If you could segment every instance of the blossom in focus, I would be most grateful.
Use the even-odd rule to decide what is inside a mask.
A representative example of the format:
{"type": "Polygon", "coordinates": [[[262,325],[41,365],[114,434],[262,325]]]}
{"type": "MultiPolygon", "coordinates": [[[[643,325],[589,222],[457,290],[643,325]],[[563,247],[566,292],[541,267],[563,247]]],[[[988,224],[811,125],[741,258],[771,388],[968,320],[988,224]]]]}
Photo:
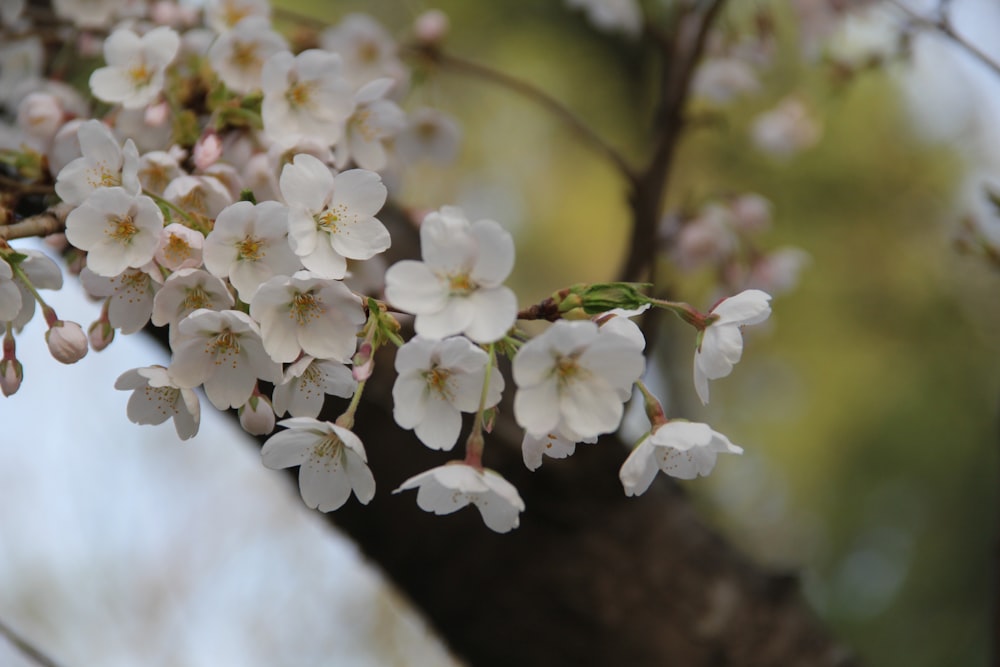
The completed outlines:
{"type": "Polygon", "coordinates": [[[306,268],[325,278],[343,278],[347,271],[347,259],[364,260],[384,251],[390,246],[391,238],[386,228],[375,216],[385,203],[388,191],[377,173],[360,169],[352,169],[334,176],[323,162],[309,154],[301,153],[283,168],[280,179],[281,194],[288,204],[288,244],[306,268]]]}
{"type": "Polygon", "coordinates": [[[87,120],[80,125],[77,134],[82,155],[70,162],[58,172],[55,188],[56,194],[67,204],[77,206],[83,203],[91,193],[99,189],[121,186],[128,194],[138,194],[141,189],[138,177],[139,158],[137,149],[132,139],[127,139],[123,148],[112,134],[110,129],[98,120],[87,120]]]}
{"type": "Polygon", "coordinates": [[[240,201],[228,206],[218,215],[213,229],[206,237],[203,248],[203,257],[206,270],[221,278],[228,278],[239,293],[241,299],[248,303],[261,284],[275,275],[290,275],[301,268],[301,264],[289,246],[287,238],[288,212],[284,205],[274,201],[266,201],[256,205],[246,201],[240,201]]]}
{"type": "Polygon", "coordinates": [[[439,211],[428,214],[420,228],[422,261],[404,260],[392,265],[385,275],[387,300],[399,309],[416,315],[415,328],[417,333],[428,338],[439,339],[462,332],[477,343],[488,343],[501,339],[513,325],[517,314],[516,296],[503,283],[512,269],[514,260],[514,246],[512,236],[493,220],[481,220],[471,224],[458,207],[444,207],[439,211]]]}
{"type": "MultiPolygon", "coordinates": [[[[526,432],[522,442],[522,457],[526,467],[530,470],[535,471],[541,466],[545,456],[556,459],[562,459],[571,456],[575,451],[577,441],[562,436],[558,433],[548,433],[541,436],[536,436],[526,432]]],[[[596,442],[596,438],[588,438],[584,442],[596,442]]]]}
{"type": "Polygon", "coordinates": [[[127,414],[132,423],[156,425],[172,418],[176,432],[183,441],[197,435],[200,419],[200,402],[193,389],[180,387],[174,382],[166,368],[157,365],[133,369],[122,374],[115,382],[115,389],[134,391],[128,401],[127,414]]]}
{"type": "Polygon", "coordinates": [[[305,270],[290,276],[275,276],[260,286],[250,304],[250,315],[259,323],[265,351],[277,362],[292,362],[303,352],[314,357],[346,362],[353,356],[357,343],[357,333],[366,320],[360,301],[341,281],[323,279],[305,270]]]}
{"type": "Polygon", "coordinates": [[[519,514],[526,508],[516,488],[497,473],[489,469],[478,469],[462,463],[449,463],[419,474],[405,481],[394,493],[417,488],[417,505],[425,511],[440,515],[450,514],[470,504],[478,509],[486,526],[497,533],[505,533],[519,526],[519,514]]]}
{"type": "Polygon", "coordinates": [[[190,388],[203,384],[210,402],[220,410],[239,407],[248,401],[252,394],[258,378],[275,384],[281,380],[281,367],[268,356],[262,345],[258,325],[244,313],[232,310],[216,311],[201,309],[193,312],[178,324],[170,372],[178,386],[190,388]]]}
{"type": "Polygon", "coordinates": [[[318,417],[323,407],[327,393],[346,399],[354,394],[357,384],[350,369],[342,363],[315,358],[308,355],[304,355],[286,368],[283,381],[274,388],[273,397],[274,411],[279,417],[289,413],[292,417],[318,417]]]}
{"type": "Polygon", "coordinates": [[[202,264],[202,250],[205,238],[202,234],[179,223],[171,223],[162,229],[158,239],[154,257],[158,265],[173,272],[186,268],[199,268],[202,264]]]}
{"type": "Polygon", "coordinates": [[[673,420],[656,428],[642,439],[622,466],[619,475],[627,496],[639,496],[648,489],[659,470],[670,476],[682,479],[693,479],[699,476],[706,476],[713,470],[718,453],[742,454],[743,450],[729,441],[727,437],[713,430],[707,424],[673,420]]]}
{"type": "Polygon", "coordinates": [[[521,347],[513,361],[513,376],[518,388],[514,404],[514,412],[517,422],[531,434],[540,438],[554,432],[574,442],[616,430],[623,415],[623,403],[631,394],[633,384],[643,373],[645,362],[642,350],[633,337],[602,328],[592,321],[570,321],[560,320],[521,347]]]}
{"type": "Polygon", "coordinates": [[[72,364],[82,359],[87,353],[89,348],[87,335],[79,324],[71,321],[56,320],[45,333],[45,340],[52,355],[56,360],[64,364],[72,364]]]}
{"type": "Polygon", "coordinates": [[[233,307],[234,299],[226,285],[222,280],[201,269],[184,268],[172,273],[154,297],[151,318],[154,325],[159,326],[170,325],[170,339],[173,344],[177,324],[193,311],[204,309],[223,311],[233,307]]]}
{"type": "Polygon", "coordinates": [[[112,327],[119,329],[125,334],[135,333],[146,325],[150,318],[153,309],[154,297],[158,286],[147,273],[140,269],[128,269],[113,277],[100,276],[87,267],[80,273],[80,280],[85,290],[92,296],[109,299],[108,310],[108,319],[112,327]]]}
{"type": "Polygon", "coordinates": [[[355,105],[352,87],[341,74],[341,60],[337,54],[317,49],[311,49],[294,56],[286,51],[275,53],[265,62],[262,72],[262,87],[264,95],[261,111],[265,135],[275,141],[290,143],[309,138],[330,145],[340,140],[345,123],[354,110],[355,105]]]}
{"type": "Polygon", "coordinates": [[[359,438],[347,428],[331,423],[305,417],[284,419],[277,423],[287,429],[272,436],[265,442],[261,452],[263,464],[269,468],[278,469],[299,465],[299,486],[302,499],[308,507],[326,512],[337,509],[346,503],[352,491],[362,504],[367,504],[374,496],[375,482],[367,463],[366,452],[359,438]]]}
{"type": "MultiPolygon", "coordinates": [[[[461,412],[475,413],[478,409],[490,355],[463,337],[453,337],[437,341],[416,336],[401,347],[396,353],[395,366],[398,376],[392,390],[394,420],[403,428],[414,429],[418,438],[431,449],[451,450],[457,440],[461,429],[461,412]]],[[[484,407],[492,407],[499,402],[504,385],[502,374],[497,372],[490,375],[490,382],[484,407]]]]}
{"type": "Polygon", "coordinates": [[[701,332],[694,358],[694,381],[697,394],[704,405],[709,402],[709,388],[708,381],[728,376],[741,357],[743,348],[742,327],[762,322],[769,317],[771,310],[769,303],[771,296],[763,291],[752,289],[722,300],[709,313],[710,324],[701,332]]]}
{"type": "Polygon", "coordinates": [[[65,233],[68,241],[77,248],[87,251],[87,266],[96,274],[107,277],[114,277],[129,268],[141,267],[152,260],[164,222],[162,212],[152,199],[144,195],[131,194],[121,187],[110,187],[97,190],[67,216],[65,233]]]}
{"type": "Polygon", "coordinates": [[[141,108],[152,102],[160,93],[164,84],[166,67],[174,60],[180,45],[180,39],[177,33],[169,27],[160,26],[140,36],[128,29],[117,29],[104,41],[104,54],[107,65],[94,71],[88,83],[95,97],[109,103],[120,103],[124,108],[131,109],[141,108]]]}
{"type": "Polygon", "coordinates": [[[252,435],[263,435],[270,434],[275,428],[275,414],[271,402],[263,395],[255,394],[250,397],[249,401],[238,409],[238,415],[241,427],[248,433],[252,435]]]}

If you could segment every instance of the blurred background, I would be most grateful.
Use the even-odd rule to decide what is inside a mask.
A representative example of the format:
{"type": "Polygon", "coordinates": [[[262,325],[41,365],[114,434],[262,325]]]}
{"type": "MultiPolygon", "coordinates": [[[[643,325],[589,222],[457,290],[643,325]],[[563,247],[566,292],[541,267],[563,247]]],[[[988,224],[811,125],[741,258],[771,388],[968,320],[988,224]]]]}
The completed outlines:
{"type": "MultiPolygon", "coordinates": [[[[712,383],[712,406],[701,409],[690,382],[692,332],[667,322],[660,335],[672,414],[708,422],[747,450],[742,458],[722,460],[710,478],[685,484],[711,522],[761,564],[802,574],[807,597],[835,633],[873,665],[987,665],[996,571],[1000,312],[997,267],[959,248],[963,217],[995,215],[983,198],[983,182],[1000,179],[1000,78],[939,37],[916,37],[910,58],[895,57],[901,13],[880,6],[867,11],[822,42],[802,29],[786,3],[735,3],[719,25],[733,36],[745,30],[762,7],[774,22],[753,91],[721,104],[706,87],[691,104],[692,121],[672,173],[668,208],[680,218],[700,215],[706,205],[753,192],[771,201],[772,225],[754,240],[763,251],[794,245],[810,257],[792,289],[777,298],[769,325],[748,332],[746,355],[731,378],[712,383]],[[761,140],[760,117],[792,98],[811,125],[793,148],[761,140]]],[[[199,665],[203,664],[386,665],[445,664],[448,656],[423,624],[319,517],[307,512],[282,476],[265,469],[234,426],[206,415],[198,438],[179,444],[170,427],[134,427],[125,417],[126,394],[111,388],[117,375],[160,354],[142,341],[125,339],[67,369],[49,358],[38,327],[18,338],[26,379],[19,394],[0,403],[0,616],[69,665],[199,665]]],[[[620,265],[629,220],[621,180],[552,118],[509,92],[464,76],[444,72],[413,82],[406,106],[435,105],[461,121],[464,139],[457,163],[404,175],[401,200],[418,209],[456,203],[474,218],[493,217],[516,235],[519,250],[514,286],[525,305],[573,282],[611,279],[620,265]]],[[[622,38],[596,33],[583,17],[556,1],[434,2],[452,18],[447,50],[529,81],[566,104],[630,157],[643,154],[635,108],[651,73],[636,66],[644,55],[622,38]]],[[[400,37],[427,4],[413,0],[284,2],[279,5],[332,22],[353,11],[368,11],[400,37]]],[[[674,296],[705,310],[718,297],[712,272],[664,259],[659,274],[674,296]]],[[[987,0],[954,0],[952,17],[959,31],[984,47],[996,46],[999,9],[987,0]]],[[[66,288],[56,308],[64,318],[92,322],[98,309],[66,288]]],[[[6,644],[0,640],[0,664],[22,665],[6,644]]]]}

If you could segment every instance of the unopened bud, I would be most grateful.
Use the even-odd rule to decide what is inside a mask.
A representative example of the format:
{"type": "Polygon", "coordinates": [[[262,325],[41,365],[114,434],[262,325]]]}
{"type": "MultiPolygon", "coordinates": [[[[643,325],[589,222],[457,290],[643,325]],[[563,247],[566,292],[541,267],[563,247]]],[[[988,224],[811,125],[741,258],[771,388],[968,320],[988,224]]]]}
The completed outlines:
{"type": "Polygon", "coordinates": [[[23,379],[23,366],[17,359],[3,359],[0,363],[0,391],[6,396],[10,396],[16,392],[19,388],[23,379]]]}
{"type": "Polygon", "coordinates": [[[374,367],[373,349],[370,342],[366,341],[361,344],[358,352],[354,356],[352,360],[352,374],[356,382],[362,382],[368,379],[372,374],[374,367]]]}
{"type": "Polygon", "coordinates": [[[115,335],[115,331],[107,319],[102,319],[94,322],[88,329],[88,337],[91,348],[96,352],[103,351],[114,339],[115,335]]]}
{"type": "Polygon", "coordinates": [[[578,284],[569,287],[569,294],[560,304],[560,311],[565,312],[573,308],[580,307],[588,316],[607,312],[615,309],[638,310],[650,303],[650,298],[639,290],[649,286],[645,284],[621,282],[613,283],[578,284]]]}
{"type": "Polygon", "coordinates": [[[431,45],[442,43],[449,31],[450,23],[448,16],[443,11],[436,9],[432,9],[424,12],[418,16],[414,24],[414,34],[417,40],[425,44],[431,45]]]}
{"type": "Polygon", "coordinates": [[[275,414],[271,403],[264,395],[254,394],[245,405],[239,408],[239,418],[242,428],[251,435],[263,435],[270,434],[275,429],[275,414]]]}
{"type": "Polygon", "coordinates": [[[196,167],[201,170],[205,170],[210,166],[218,161],[222,154],[222,143],[218,134],[214,132],[207,132],[200,137],[193,148],[193,160],[196,167]]]}
{"type": "Polygon", "coordinates": [[[67,364],[75,363],[87,355],[88,347],[87,336],[80,325],[71,321],[59,320],[52,324],[45,335],[46,342],[53,357],[62,363],[67,364]]]}

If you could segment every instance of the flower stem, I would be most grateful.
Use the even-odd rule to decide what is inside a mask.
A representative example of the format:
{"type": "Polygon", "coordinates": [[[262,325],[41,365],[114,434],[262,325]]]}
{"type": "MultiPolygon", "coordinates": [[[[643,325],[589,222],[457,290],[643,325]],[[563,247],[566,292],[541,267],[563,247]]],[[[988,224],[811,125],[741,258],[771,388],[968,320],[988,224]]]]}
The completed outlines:
{"type": "Polygon", "coordinates": [[[32,295],[33,297],[43,309],[45,311],[51,311],[51,309],[33,285],[28,277],[18,264],[14,263],[10,264],[14,276],[20,280],[32,295]]]}
{"type": "Polygon", "coordinates": [[[361,399],[367,381],[360,381],[349,405],[343,414],[336,419],[336,424],[348,429],[352,429],[354,424],[354,416],[361,399]]]}
{"type": "Polygon", "coordinates": [[[466,443],[466,452],[465,463],[478,469],[482,469],[482,458],[485,442],[483,435],[484,417],[492,373],[495,365],[495,343],[489,343],[488,350],[489,359],[486,369],[479,405],[474,420],[472,430],[466,443]]]}

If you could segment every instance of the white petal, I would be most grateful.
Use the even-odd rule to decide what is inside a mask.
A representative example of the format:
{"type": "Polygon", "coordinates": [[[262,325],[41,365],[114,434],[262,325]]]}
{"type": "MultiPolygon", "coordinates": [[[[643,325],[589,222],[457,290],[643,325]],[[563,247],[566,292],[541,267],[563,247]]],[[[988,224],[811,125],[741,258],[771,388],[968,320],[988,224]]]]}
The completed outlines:
{"type": "Polygon", "coordinates": [[[517,423],[528,432],[537,436],[541,436],[553,431],[559,422],[560,418],[559,398],[556,381],[552,380],[530,387],[523,387],[515,394],[514,412],[517,423]]]}
{"type": "Polygon", "coordinates": [[[619,476],[627,496],[637,496],[643,494],[650,486],[658,470],[657,463],[654,457],[654,448],[647,437],[643,439],[631,453],[620,469],[619,476]]]}
{"type": "Polygon", "coordinates": [[[423,262],[404,260],[395,264],[388,269],[385,276],[385,291],[387,300],[395,307],[407,312],[418,314],[438,312],[445,307],[449,299],[447,287],[423,262]]]}
{"type": "Polygon", "coordinates": [[[480,220],[471,226],[471,234],[477,239],[479,252],[471,273],[472,277],[477,283],[490,287],[499,286],[509,276],[514,264],[514,244],[511,235],[496,222],[491,220],[480,220]]]}
{"type": "Polygon", "coordinates": [[[494,342],[504,337],[515,323],[518,309],[516,295],[509,289],[503,286],[493,289],[478,289],[467,297],[471,304],[474,314],[472,320],[462,331],[474,341],[480,343],[487,343],[494,342]]]}
{"type": "Polygon", "coordinates": [[[453,448],[458,438],[461,428],[461,414],[458,409],[440,397],[432,394],[425,404],[425,416],[416,426],[415,433],[424,444],[431,449],[448,451],[453,448]]]}

